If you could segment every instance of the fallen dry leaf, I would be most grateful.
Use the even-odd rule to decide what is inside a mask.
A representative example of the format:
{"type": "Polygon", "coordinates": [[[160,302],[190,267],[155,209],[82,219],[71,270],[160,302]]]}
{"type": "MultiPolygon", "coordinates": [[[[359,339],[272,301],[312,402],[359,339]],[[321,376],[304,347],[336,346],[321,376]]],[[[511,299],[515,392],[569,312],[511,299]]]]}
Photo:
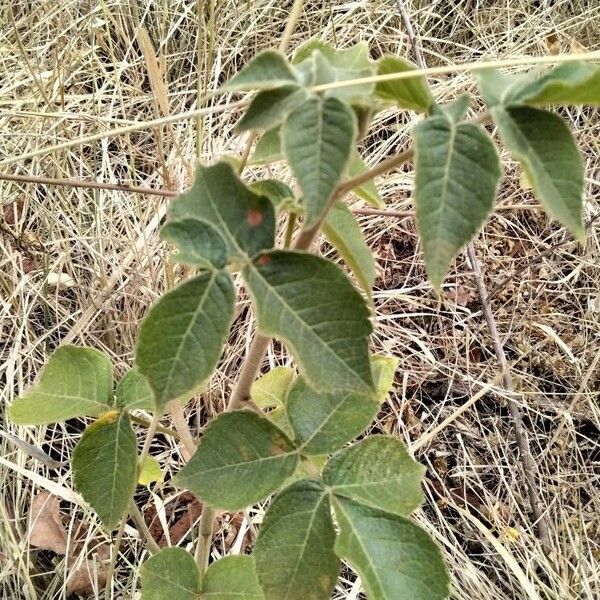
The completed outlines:
{"type": "MultiPolygon", "coordinates": [[[[94,594],[96,590],[103,589],[107,580],[107,568],[105,563],[94,560],[86,559],[82,564],[70,572],[66,584],[67,593],[72,594],[77,594],[83,596],[88,596],[94,594]]],[[[109,547],[106,547],[107,552],[109,547]]],[[[106,559],[109,559],[107,554],[106,559]]],[[[97,558],[104,558],[100,556],[97,558]]]]}
{"type": "Polygon", "coordinates": [[[39,548],[51,550],[59,554],[65,554],[67,546],[67,534],[61,519],[60,514],[59,499],[46,491],[42,491],[35,496],[32,503],[29,518],[29,533],[28,538],[31,545],[39,548]]]}

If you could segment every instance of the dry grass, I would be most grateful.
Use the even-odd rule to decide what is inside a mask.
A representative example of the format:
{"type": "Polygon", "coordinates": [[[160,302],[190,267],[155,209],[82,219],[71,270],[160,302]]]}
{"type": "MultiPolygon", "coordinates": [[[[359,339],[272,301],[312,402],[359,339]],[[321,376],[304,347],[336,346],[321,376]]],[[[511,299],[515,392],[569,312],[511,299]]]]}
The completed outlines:
{"type": "MultiPolygon", "coordinates": [[[[564,231],[534,209],[496,212],[476,242],[506,353],[514,363],[515,394],[529,431],[532,453],[540,468],[540,490],[551,525],[552,550],[546,557],[535,535],[504,392],[498,385],[434,435],[428,434],[499,373],[469,265],[461,254],[446,283],[444,299],[438,303],[425,280],[413,220],[361,217],[368,240],[378,256],[380,273],[375,294],[379,320],[373,346],[401,358],[395,390],[375,426],[419,446],[416,456],[427,465],[427,503],[417,516],[442,547],[453,575],[453,598],[476,600],[543,598],[559,600],[591,599],[600,596],[600,413],[598,406],[600,383],[600,227],[591,226],[585,248],[569,240],[564,231]]],[[[208,114],[200,123],[190,118],[114,136],[110,129],[193,110],[201,93],[216,87],[258,50],[274,44],[283,30],[289,1],[224,0],[198,25],[196,1],[15,1],[0,5],[0,162],[2,171],[31,175],[119,182],[181,190],[188,184],[197,151],[208,161],[225,152],[240,152],[244,143],[231,133],[237,113],[208,114]],[[158,60],[136,34],[140,25],[149,31],[158,60]],[[54,147],[89,135],[100,139],[64,149],[54,147]],[[26,160],[21,157],[40,148],[46,151],[26,160]]],[[[179,273],[167,266],[156,232],[167,201],[156,197],[1,182],[4,217],[0,216],[0,383],[3,407],[30,385],[52,349],[63,340],[95,346],[110,354],[120,376],[132,362],[138,319],[179,273]]],[[[409,8],[429,66],[546,53],[546,34],[556,30],[566,51],[572,39],[592,50],[598,48],[598,1],[458,0],[415,0],[409,8]]],[[[65,599],[64,579],[73,568],[51,553],[28,548],[26,516],[33,495],[46,486],[61,497],[68,525],[84,518],[90,546],[105,538],[93,516],[79,505],[72,493],[68,467],[51,469],[1,436],[0,597],[8,599],[65,599]]],[[[307,2],[291,47],[315,34],[342,47],[363,39],[370,43],[374,58],[384,52],[410,54],[395,0],[347,1],[307,2]]],[[[221,410],[249,339],[246,329],[247,305],[242,306],[232,334],[230,351],[206,393],[189,408],[193,429],[221,410]]],[[[587,220],[600,212],[600,124],[597,110],[574,109],[563,112],[573,125],[586,160],[587,220]]],[[[373,164],[407,146],[415,115],[381,113],[365,143],[366,158],[373,164]]],[[[5,421],[2,428],[64,462],[70,454],[82,423],[18,429],[5,421]]],[[[139,583],[137,565],[146,555],[134,529],[127,529],[112,597],[125,599],[139,583]]],[[[261,520],[261,507],[238,519],[221,518],[215,551],[239,551],[252,522],[261,520]]],[[[175,491],[169,487],[139,494],[139,505],[172,521],[185,509],[175,491]]],[[[390,209],[409,209],[412,172],[404,169],[381,180],[380,189],[390,209]]],[[[507,174],[498,201],[501,206],[531,204],[531,194],[520,186],[516,166],[507,158],[507,174]]],[[[469,74],[432,81],[435,98],[446,101],[474,87],[469,74]]],[[[178,469],[182,451],[170,438],[158,436],[153,451],[169,471],[178,469]]],[[[340,581],[335,598],[360,598],[360,584],[348,570],[340,581]]],[[[278,344],[268,352],[271,366],[288,359],[278,344]]],[[[219,96],[201,106],[219,107],[233,99],[219,96]]]]}

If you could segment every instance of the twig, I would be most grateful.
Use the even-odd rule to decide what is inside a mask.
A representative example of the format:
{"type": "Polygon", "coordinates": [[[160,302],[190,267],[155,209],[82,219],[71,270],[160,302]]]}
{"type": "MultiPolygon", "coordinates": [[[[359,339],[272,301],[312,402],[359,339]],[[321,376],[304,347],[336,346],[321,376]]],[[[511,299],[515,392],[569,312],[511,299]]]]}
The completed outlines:
{"type": "Polygon", "coordinates": [[[148,549],[151,554],[156,554],[161,550],[151,533],[145,522],[143,515],[133,501],[129,508],[129,513],[136,526],[136,528],[144,538],[148,549]]]}
{"type": "MultiPolygon", "coordinates": [[[[536,524],[537,534],[545,549],[549,550],[551,546],[548,520],[544,510],[544,506],[538,491],[538,485],[539,475],[537,467],[530,450],[527,432],[518,405],[512,398],[507,396],[507,405],[514,423],[515,435],[519,449],[523,472],[527,485],[532,512],[536,524]]],[[[504,389],[509,392],[513,392],[512,378],[502,343],[498,331],[495,318],[489,302],[483,274],[472,243],[467,246],[467,253],[474,275],[483,311],[492,339],[497,359],[503,372],[502,381],[504,389]]]]}

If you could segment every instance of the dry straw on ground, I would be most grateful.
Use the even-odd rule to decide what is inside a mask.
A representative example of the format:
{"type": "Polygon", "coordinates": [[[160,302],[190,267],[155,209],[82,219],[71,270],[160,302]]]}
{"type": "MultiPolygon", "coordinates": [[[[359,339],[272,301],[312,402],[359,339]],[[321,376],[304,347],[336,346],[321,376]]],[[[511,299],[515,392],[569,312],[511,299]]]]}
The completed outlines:
{"type": "MultiPolygon", "coordinates": [[[[446,282],[443,300],[438,303],[426,281],[412,217],[361,216],[361,222],[378,260],[379,275],[374,296],[379,314],[373,348],[400,356],[396,387],[373,429],[397,434],[416,448],[416,457],[427,465],[427,503],[416,516],[441,545],[453,575],[453,597],[472,600],[547,599],[591,599],[600,596],[600,408],[600,226],[591,225],[584,248],[538,211],[522,207],[535,203],[514,163],[505,155],[507,168],[497,205],[522,209],[497,211],[475,243],[514,381],[513,399],[521,409],[539,471],[539,490],[550,527],[551,549],[546,554],[536,537],[505,391],[497,384],[499,371],[469,262],[461,254],[446,282]]],[[[239,113],[227,106],[238,98],[220,96],[198,102],[259,50],[274,44],[283,31],[290,1],[256,0],[14,1],[0,4],[0,170],[23,175],[82,179],[181,190],[189,183],[198,150],[203,161],[244,149],[231,130],[239,113]],[[159,127],[131,127],[129,133],[113,136],[110,130],[170,115],[173,122],[159,127]],[[198,108],[208,109],[202,119],[176,117],[198,108]],[[95,140],[61,149],[62,143],[89,137],[95,140]]],[[[131,364],[138,322],[159,293],[183,274],[167,265],[156,231],[169,199],[139,194],[0,182],[0,368],[1,410],[31,383],[52,349],[63,340],[99,347],[111,356],[120,375],[131,364]]],[[[72,490],[67,464],[82,423],[19,429],[4,421],[0,462],[0,598],[67,598],[65,581],[77,566],[51,551],[32,548],[27,537],[28,515],[34,497],[44,488],[60,498],[64,527],[70,536],[85,523],[87,557],[108,539],[72,490]],[[27,449],[27,444],[42,448],[52,462],[27,449]]],[[[461,0],[404,2],[429,66],[534,55],[580,48],[599,49],[600,6],[597,1],[461,0]]],[[[291,48],[315,34],[341,47],[366,39],[375,58],[385,52],[411,54],[397,0],[307,1],[291,48]]],[[[138,500],[158,539],[172,534],[190,544],[189,530],[200,512],[191,499],[166,485],[161,490],[140,491],[138,500]]],[[[248,341],[246,303],[235,321],[229,353],[205,394],[190,405],[187,415],[194,430],[223,407],[248,341]]],[[[578,108],[561,111],[571,123],[586,161],[586,220],[600,212],[600,123],[597,110],[578,108]]],[[[407,147],[416,116],[390,111],[379,115],[363,147],[370,165],[407,147]]],[[[243,515],[222,515],[216,537],[215,553],[243,551],[263,513],[261,506],[243,515]]],[[[138,563],[147,556],[134,528],[127,526],[112,597],[124,598],[139,585],[138,563]]],[[[380,189],[390,210],[409,211],[412,172],[403,169],[380,179],[380,189]]],[[[440,102],[475,89],[471,76],[463,73],[432,80],[434,95],[440,102]]],[[[169,436],[158,436],[152,451],[170,472],[180,465],[181,449],[169,436]]],[[[361,599],[360,582],[346,569],[334,598],[361,599]]],[[[287,363],[288,357],[277,344],[268,352],[270,365],[287,363]]],[[[101,586],[92,585],[91,597],[104,598],[101,586]]]]}

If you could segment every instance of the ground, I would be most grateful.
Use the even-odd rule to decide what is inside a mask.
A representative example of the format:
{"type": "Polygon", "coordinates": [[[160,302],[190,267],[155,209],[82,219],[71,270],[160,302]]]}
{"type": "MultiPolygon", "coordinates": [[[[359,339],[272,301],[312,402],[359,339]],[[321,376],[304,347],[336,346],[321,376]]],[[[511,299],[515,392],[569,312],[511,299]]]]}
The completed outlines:
{"type": "MultiPolygon", "coordinates": [[[[452,575],[454,598],[477,600],[525,599],[590,600],[600,595],[600,409],[600,224],[600,122],[597,109],[575,108],[560,112],[571,124],[586,163],[586,244],[579,244],[540,211],[515,163],[504,153],[505,173],[495,212],[473,244],[512,376],[513,392],[505,390],[472,268],[464,253],[457,258],[439,300],[427,283],[411,208],[412,169],[408,167],[377,180],[386,208],[402,215],[359,217],[380,269],[374,295],[377,317],[372,349],[400,357],[394,390],[372,429],[401,436],[427,468],[425,506],[415,516],[441,546],[452,575]],[[529,442],[550,540],[546,549],[537,537],[509,400],[518,405],[529,442]]],[[[202,120],[177,116],[198,107],[223,107],[237,98],[225,95],[205,97],[260,49],[278,43],[291,1],[255,0],[92,1],[9,1],[0,7],[0,367],[0,411],[32,383],[51,350],[64,341],[98,347],[110,355],[120,376],[132,363],[139,320],[159,294],[183,273],[167,265],[157,230],[169,198],[104,190],[89,190],[1,180],[4,174],[111,182],[178,191],[188,186],[198,150],[203,161],[243,151],[245,140],[233,134],[237,110],[213,111],[202,120]],[[149,128],[142,122],[173,115],[173,122],[149,128]]],[[[64,582],[88,557],[92,583],[89,597],[104,598],[100,578],[108,539],[93,516],[76,505],[67,463],[83,422],[34,428],[15,427],[3,418],[0,464],[3,496],[0,506],[0,598],[68,598],[64,582]],[[61,500],[59,517],[71,545],[77,544],[79,563],[29,544],[26,521],[34,498],[45,488],[61,500]],[[42,448],[56,463],[38,460],[22,442],[42,448]]],[[[598,1],[416,0],[403,2],[428,67],[598,49],[598,1]]],[[[290,48],[315,35],[340,47],[365,39],[374,58],[389,52],[415,59],[396,0],[307,1],[290,48]]],[[[157,538],[186,539],[200,511],[195,499],[165,486],[139,492],[138,501],[157,538]]],[[[232,331],[230,351],[207,390],[185,411],[195,429],[223,408],[249,339],[247,302],[241,306],[232,331]]],[[[378,114],[361,150],[370,165],[407,147],[418,115],[391,110],[378,114]]],[[[214,552],[236,552],[245,545],[265,508],[259,506],[246,514],[221,516],[214,552]]],[[[127,529],[112,597],[120,598],[139,583],[137,565],[146,555],[133,529],[127,529]]],[[[430,78],[435,99],[447,102],[463,92],[477,93],[472,76],[466,70],[430,78]]],[[[167,436],[158,436],[152,452],[171,473],[181,465],[181,448],[167,436]]],[[[346,569],[334,598],[361,599],[359,581],[346,569]]],[[[270,367],[290,360],[278,344],[267,355],[270,367]]]]}

